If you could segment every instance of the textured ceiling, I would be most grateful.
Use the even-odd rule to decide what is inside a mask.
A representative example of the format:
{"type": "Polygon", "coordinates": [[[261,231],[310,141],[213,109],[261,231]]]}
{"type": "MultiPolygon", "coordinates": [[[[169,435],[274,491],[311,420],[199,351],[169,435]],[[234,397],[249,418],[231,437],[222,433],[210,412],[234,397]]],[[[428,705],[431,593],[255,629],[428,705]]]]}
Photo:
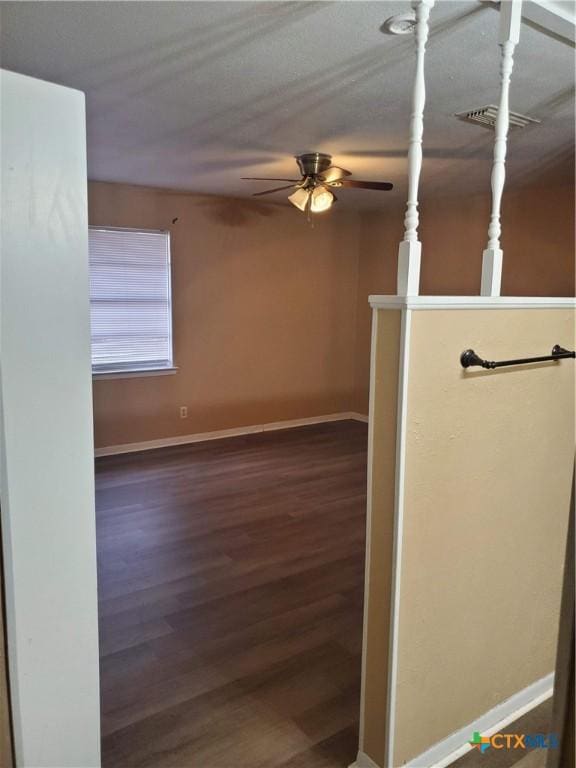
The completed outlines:
{"type": "MultiPolygon", "coordinates": [[[[398,186],[392,193],[341,191],[350,206],[379,207],[386,194],[398,199],[405,194],[407,136],[414,60],[412,36],[394,37],[379,30],[387,16],[410,9],[408,2],[299,2],[2,2],[2,67],[80,89],[87,96],[89,176],[93,179],[177,188],[206,193],[245,196],[267,185],[240,181],[241,176],[293,176],[296,168],[292,155],[307,150],[329,152],[358,178],[390,180],[398,186]]],[[[440,0],[433,9],[427,67],[428,100],[425,123],[423,193],[472,192],[489,188],[493,132],[455,119],[453,113],[498,101],[498,11],[487,2],[440,0]]],[[[550,171],[571,156],[574,131],[574,48],[524,23],[511,88],[511,109],[542,119],[542,124],[510,132],[508,182],[513,185],[550,171]]],[[[268,199],[283,201],[283,193],[268,199]]]]}

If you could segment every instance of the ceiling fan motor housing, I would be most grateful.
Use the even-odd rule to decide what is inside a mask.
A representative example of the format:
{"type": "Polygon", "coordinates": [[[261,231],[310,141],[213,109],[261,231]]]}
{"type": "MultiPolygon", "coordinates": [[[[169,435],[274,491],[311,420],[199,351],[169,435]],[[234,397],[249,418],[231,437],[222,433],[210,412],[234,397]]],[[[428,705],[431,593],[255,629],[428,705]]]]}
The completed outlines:
{"type": "Polygon", "coordinates": [[[307,153],[297,156],[296,159],[301,172],[303,176],[315,176],[320,174],[331,166],[332,158],[330,154],[319,153],[307,153]]]}

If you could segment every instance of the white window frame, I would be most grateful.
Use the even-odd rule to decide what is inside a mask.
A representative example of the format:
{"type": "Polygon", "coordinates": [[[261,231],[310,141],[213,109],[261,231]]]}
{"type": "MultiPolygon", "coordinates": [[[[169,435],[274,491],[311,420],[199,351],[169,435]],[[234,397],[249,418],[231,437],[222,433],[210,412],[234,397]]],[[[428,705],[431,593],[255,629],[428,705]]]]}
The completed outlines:
{"type": "Polygon", "coordinates": [[[173,313],[172,292],[172,251],[171,234],[170,230],[122,227],[90,225],[88,230],[162,234],[167,236],[168,258],[168,287],[170,356],[169,365],[155,365],[149,361],[142,365],[132,362],[123,364],[105,365],[92,365],[92,375],[93,379],[134,378],[139,377],[168,375],[175,374],[178,370],[174,363],[173,313]]]}

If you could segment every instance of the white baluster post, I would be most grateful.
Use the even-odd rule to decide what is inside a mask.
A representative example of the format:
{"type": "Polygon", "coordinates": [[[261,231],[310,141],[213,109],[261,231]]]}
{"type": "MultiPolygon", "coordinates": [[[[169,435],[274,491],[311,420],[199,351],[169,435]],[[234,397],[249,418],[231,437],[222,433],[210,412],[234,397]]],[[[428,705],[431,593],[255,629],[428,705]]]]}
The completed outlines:
{"type": "Polygon", "coordinates": [[[513,63],[514,50],[519,40],[522,0],[502,0],[500,7],[500,20],[499,43],[501,49],[500,76],[501,91],[497,118],[496,122],[492,172],[491,176],[492,206],[488,234],[488,243],[483,253],[481,287],[481,296],[500,296],[503,254],[500,244],[501,226],[500,222],[501,204],[505,180],[505,165],[509,124],[509,92],[513,63]]]}
{"type": "Polygon", "coordinates": [[[399,245],[397,284],[398,295],[417,295],[419,291],[421,251],[421,244],[418,238],[418,189],[422,163],[423,118],[425,103],[425,81],[424,64],[425,52],[429,31],[429,14],[436,0],[417,0],[413,5],[416,15],[415,39],[416,45],[416,71],[413,89],[408,159],[408,196],[405,220],[405,232],[403,240],[399,245]]]}

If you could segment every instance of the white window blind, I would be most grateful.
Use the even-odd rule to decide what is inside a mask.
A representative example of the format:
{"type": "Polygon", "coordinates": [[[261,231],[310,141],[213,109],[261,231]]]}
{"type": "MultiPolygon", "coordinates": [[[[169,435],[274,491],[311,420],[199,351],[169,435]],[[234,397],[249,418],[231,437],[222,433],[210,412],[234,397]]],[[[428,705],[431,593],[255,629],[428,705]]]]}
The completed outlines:
{"type": "Polygon", "coordinates": [[[89,231],[90,292],[91,318],[92,364],[94,373],[152,370],[172,367],[170,259],[170,240],[167,232],[91,227],[89,231]]]}

